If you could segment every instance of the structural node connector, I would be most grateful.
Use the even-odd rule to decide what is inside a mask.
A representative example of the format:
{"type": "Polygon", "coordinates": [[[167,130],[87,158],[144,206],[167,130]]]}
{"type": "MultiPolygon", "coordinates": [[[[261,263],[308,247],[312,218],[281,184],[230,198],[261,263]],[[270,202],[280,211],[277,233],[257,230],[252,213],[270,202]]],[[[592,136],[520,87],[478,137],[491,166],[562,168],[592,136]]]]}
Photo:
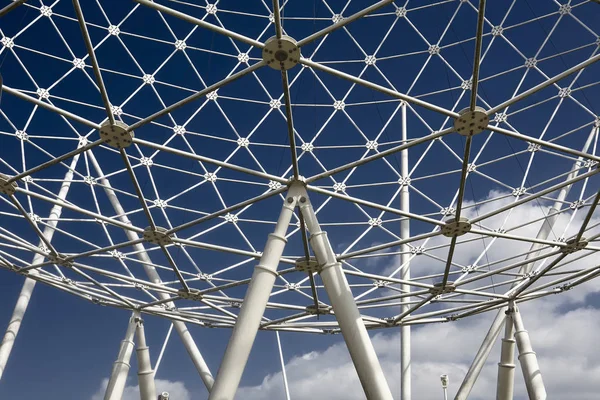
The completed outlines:
{"type": "Polygon", "coordinates": [[[442,234],[447,237],[461,236],[467,233],[471,230],[471,224],[466,217],[461,217],[457,220],[454,218],[445,221],[445,225],[441,229],[442,234]]]}
{"type": "Polygon", "coordinates": [[[489,122],[489,118],[485,111],[482,107],[477,107],[472,111],[468,108],[464,109],[459,112],[459,117],[454,120],[454,129],[460,134],[464,136],[470,136],[478,134],[482,132],[486,129],[489,122]]]}
{"type": "Polygon", "coordinates": [[[133,131],[126,131],[129,127],[128,125],[120,121],[115,121],[115,125],[111,125],[108,120],[101,125],[100,130],[100,136],[104,141],[108,145],[115,148],[119,149],[128,147],[132,144],[134,136],[133,131]]]}
{"type": "Polygon", "coordinates": [[[443,282],[438,282],[433,285],[433,287],[429,289],[430,294],[434,295],[435,296],[448,293],[454,292],[456,289],[456,287],[453,281],[447,281],[445,285],[443,285],[443,282]]]}
{"type": "Polygon", "coordinates": [[[265,42],[265,46],[263,49],[263,61],[267,63],[271,68],[279,70],[287,70],[298,64],[300,56],[300,52],[295,40],[288,36],[284,35],[279,39],[276,37],[272,37],[265,42]]]}
{"type": "Polygon", "coordinates": [[[0,193],[10,196],[14,194],[15,193],[18,186],[16,182],[9,182],[10,177],[6,176],[8,175],[0,174],[0,193]]]}
{"type": "Polygon", "coordinates": [[[160,245],[166,245],[172,243],[171,237],[166,233],[168,229],[161,227],[156,227],[156,229],[152,229],[152,227],[148,227],[144,229],[143,236],[144,239],[149,242],[160,245]]]}
{"type": "Polygon", "coordinates": [[[308,314],[315,315],[322,315],[331,314],[332,308],[333,307],[323,304],[319,304],[318,306],[318,310],[317,307],[313,304],[306,306],[306,311],[308,314]]]}
{"type": "Polygon", "coordinates": [[[295,262],[295,266],[296,270],[303,271],[308,273],[312,273],[319,272],[320,270],[319,265],[315,257],[311,257],[307,260],[306,258],[301,258],[296,260],[295,262]]]}
{"type": "Polygon", "coordinates": [[[577,241],[575,236],[574,238],[569,239],[565,242],[567,246],[565,246],[561,249],[563,253],[568,254],[570,254],[576,252],[585,248],[589,243],[587,239],[582,237],[582,238],[577,241]]]}

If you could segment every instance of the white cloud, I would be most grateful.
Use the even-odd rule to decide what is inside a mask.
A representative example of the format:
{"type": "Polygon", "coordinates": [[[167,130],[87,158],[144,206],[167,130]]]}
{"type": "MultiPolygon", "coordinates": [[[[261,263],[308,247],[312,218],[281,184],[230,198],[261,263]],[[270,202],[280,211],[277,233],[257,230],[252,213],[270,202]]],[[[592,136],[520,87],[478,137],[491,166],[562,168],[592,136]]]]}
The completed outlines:
{"type": "MultiPolygon", "coordinates": [[[[530,333],[533,346],[537,354],[547,390],[551,399],[596,400],[600,391],[600,351],[596,337],[600,329],[600,307],[590,304],[588,294],[600,292],[600,283],[598,279],[556,296],[547,297],[524,304],[520,307],[526,328],[530,333]]],[[[494,312],[451,323],[414,327],[412,337],[413,399],[442,399],[439,375],[446,372],[450,377],[449,398],[453,398],[494,316],[494,312]]],[[[342,341],[321,352],[311,352],[294,357],[285,364],[292,400],[353,400],[364,399],[364,394],[344,343],[342,341]]],[[[372,340],[395,398],[400,399],[400,336],[396,330],[373,335],[372,340]]],[[[260,400],[284,398],[282,375],[278,372],[265,376],[261,383],[254,386],[241,387],[236,398],[242,400],[260,400]]],[[[500,340],[499,339],[469,398],[475,400],[495,398],[495,391],[500,340]]],[[[506,212],[483,221],[485,226],[493,229],[509,227],[544,216],[539,205],[533,202],[513,210],[505,224],[506,212]]],[[[587,211],[587,207],[577,213],[571,221],[571,215],[560,215],[548,240],[575,235],[587,211]]],[[[496,241],[487,255],[490,261],[525,252],[529,249],[530,243],[504,239],[496,241]]],[[[464,265],[470,265],[483,250],[482,243],[459,246],[454,261],[464,265]]],[[[427,256],[418,256],[410,264],[416,276],[440,271],[440,265],[427,256]]],[[[465,211],[465,216],[472,218],[477,214],[485,214],[515,199],[510,198],[465,211]]],[[[368,272],[392,272],[400,263],[396,257],[391,264],[378,265],[372,262],[363,265],[368,272]]],[[[523,400],[527,397],[520,369],[516,358],[517,367],[515,374],[515,399],[523,400]]],[[[593,257],[588,257],[568,265],[565,269],[574,270],[599,264],[593,257]]],[[[521,236],[535,237],[541,222],[520,228],[513,233],[521,236]]],[[[448,243],[448,238],[438,237],[428,241],[428,247],[448,243]]],[[[445,259],[447,248],[435,254],[445,259]]],[[[546,212],[550,203],[545,202],[542,206],[546,212]]],[[[588,226],[599,222],[595,217],[588,226]]],[[[491,193],[489,197],[497,197],[499,193],[491,193]]],[[[318,338],[308,337],[307,343],[318,338]]],[[[487,260],[483,259],[477,265],[485,264],[487,260]]]]}
{"type": "MultiPolygon", "coordinates": [[[[189,391],[183,382],[157,379],[155,381],[157,391],[157,395],[162,392],[168,392],[172,400],[191,400],[192,397],[189,391]]],[[[124,390],[122,400],[140,400],[139,388],[137,385],[127,385],[124,390]]],[[[97,392],[92,396],[90,400],[103,400],[106,389],[109,380],[105,378],[102,382],[97,392]]]]}

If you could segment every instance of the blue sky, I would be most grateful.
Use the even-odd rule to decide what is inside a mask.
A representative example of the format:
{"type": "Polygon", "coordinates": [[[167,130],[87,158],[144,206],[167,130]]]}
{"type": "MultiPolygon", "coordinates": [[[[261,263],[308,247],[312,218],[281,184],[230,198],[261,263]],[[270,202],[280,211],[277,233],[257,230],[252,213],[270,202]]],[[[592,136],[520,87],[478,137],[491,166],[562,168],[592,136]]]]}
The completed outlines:
{"type": "MultiPolygon", "coordinates": [[[[176,19],[140,6],[122,22],[136,3],[81,0],[93,44],[104,41],[96,52],[111,103],[122,108],[122,120],[130,124],[179,100],[241,68],[237,55],[247,52],[252,65],[260,58],[260,51],[176,19]],[[185,50],[177,50],[174,43],[188,36],[185,50]],[[156,84],[143,84],[145,74],[154,76],[156,84]],[[110,35],[109,25],[119,25],[120,34],[110,35]]],[[[302,49],[303,56],[339,70],[362,78],[456,111],[468,106],[468,95],[460,86],[471,76],[476,17],[476,2],[440,2],[409,1],[407,19],[394,14],[400,3],[383,8],[377,16],[363,19],[302,49]],[[377,67],[365,65],[364,58],[377,52],[377,67]],[[441,47],[440,56],[428,52],[436,42],[441,47]]],[[[128,311],[99,306],[38,284],[0,387],[6,398],[65,398],[90,399],[108,375],[126,327],[128,311]]],[[[282,94],[279,72],[265,68],[218,91],[218,100],[197,100],[137,130],[136,137],[221,160],[286,178],[291,175],[286,120],[268,104],[282,94]],[[238,139],[250,137],[249,151],[239,150],[238,139]],[[175,135],[172,128],[185,125],[186,135],[175,135]]],[[[515,1],[487,5],[479,104],[486,108],[510,99],[518,86],[525,90],[597,53],[599,7],[592,3],[573,1],[571,15],[559,15],[559,3],[515,1]],[[527,70],[522,59],[536,56],[539,68],[527,70]],[[492,25],[506,27],[502,37],[492,36],[492,25]]],[[[398,100],[320,72],[314,74],[299,66],[289,71],[297,145],[313,143],[314,153],[299,151],[301,174],[310,176],[364,157],[366,141],[378,141],[379,151],[397,145],[402,131],[398,100]],[[334,111],[334,102],[343,99],[346,108],[334,111]]],[[[32,1],[0,20],[2,38],[14,38],[14,47],[4,46],[0,55],[0,68],[6,85],[37,97],[48,86],[52,103],[97,123],[106,117],[88,62],[87,75],[73,66],[72,60],[87,55],[70,1],[62,0],[52,4],[32,1]],[[52,17],[40,16],[41,5],[52,6],[52,17]]],[[[146,199],[167,201],[168,221],[159,206],[151,208],[158,225],[177,225],[199,217],[194,211],[210,213],[267,191],[267,181],[236,172],[218,170],[218,193],[210,183],[200,184],[215,167],[144,147],[127,149],[146,199]],[[141,165],[140,157],[152,157],[152,169],[141,165]]],[[[596,64],[558,83],[561,88],[570,87],[574,94],[564,101],[556,96],[558,89],[552,86],[517,104],[503,126],[580,151],[600,110],[596,64]]],[[[487,132],[474,138],[472,152],[481,174],[470,175],[465,197],[470,204],[509,195],[513,188],[552,185],[545,180],[569,171],[574,159],[542,151],[532,158],[525,142],[487,132]]],[[[0,122],[0,172],[11,174],[36,165],[49,160],[40,148],[56,156],[77,148],[80,135],[96,141],[98,133],[76,122],[69,125],[61,117],[6,94],[2,98],[0,122]],[[29,134],[28,142],[19,140],[15,130],[29,134]]],[[[412,175],[411,212],[440,220],[440,207],[450,206],[458,184],[465,139],[455,133],[428,148],[426,143],[410,149],[412,175]]],[[[325,205],[319,215],[336,251],[355,250],[390,241],[399,233],[398,219],[388,213],[382,217],[385,229],[373,229],[361,238],[369,219],[377,218],[380,212],[312,193],[315,206],[325,205]]],[[[182,238],[199,234],[203,242],[260,252],[282,202],[275,196],[241,213],[238,225],[246,238],[231,224],[218,220],[184,230],[182,238]]],[[[332,191],[334,182],[344,182],[350,195],[385,205],[398,189],[399,153],[315,184],[332,191]]],[[[284,8],[284,29],[297,40],[331,24],[332,12],[347,16],[369,5],[370,1],[290,1],[284,8]]],[[[216,14],[205,19],[249,36],[263,41],[274,34],[265,5],[257,1],[240,2],[221,1],[216,14]]],[[[129,178],[118,155],[104,147],[93,150],[120,199],[134,225],[143,228],[148,224],[129,178]]],[[[168,344],[157,378],[182,383],[195,398],[203,398],[205,390],[175,333],[168,344]]],[[[284,333],[282,339],[286,360],[299,371],[309,367],[293,358],[311,352],[326,365],[330,353],[336,355],[339,336],[284,333]]],[[[280,370],[275,333],[259,332],[241,386],[259,386],[265,377],[280,370]]],[[[216,372],[229,337],[229,330],[189,327],[212,372],[216,372]]],[[[544,299],[542,316],[569,319],[556,310],[597,313],[596,284],[560,304],[544,299]]],[[[419,138],[451,124],[442,115],[414,106],[408,113],[409,138],[419,138]]],[[[91,189],[82,178],[99,176],[83,158],[76,168],[77,174],[67,200],[97,212],[91,189]]],[[[109,246],[110,240],[100,224],[90,219],[60,222],[58,227],[96,245],[109,246]]],[[[204,273],[212,273],[248,257],[187,247],[190,255],[204,273]]],[[[0,275],[0,321],[8,321],[23,278],[2,268],[0,275]]],[[[37,245],[36,235],[9,204],[1,202],[0,226],[37,245]]],[[[170,324],[166,320],[148,316],[145,327],[154,362],[170,324]]],[[[66,166],[56,165],[35,174],[36,189],[57,193],[66,166]]],[[[378,259],[358,259],[354,265],[371,273],[383,273],[399,263],[394,254],[378,259]]],[[[439,369],[451,368],[460,373],[472,355],[418,370],[418,388],[425,376],[437,377],[439,369]]],[[[52,243],[63,252],[84,252],[93,247],[58,232],[52,243]]],[[[596,177],[574,185],[566,203],[592,196],[599,185],[596,177]]],[[[458,328],[438,328],[450,340],[459,340],[456,332],[484,326],[485,318],[457,324],[458,328]]],[[[21,195],[20,202],[44,219],[52,204],[21,195]]],[[[111,257],[90,257],[84,261],[92,266],[123,272],[120,264],[111,257]]],[[[483,248],[461,244],[457,262],[469,264],[483,248]]],[[[397,341],[397,328],[377,338],[378,349],[385,354],[397,341]]],[[[250,275],[254,261],[220,275],[225,279],[242,279],[250,275]]],[[[182,270],[195,274],[195,265],[178,249],[171,253],[182,270]]],[[[520,209],[527,219],[552,203],[546,198],[520,209]]],[[[167,5],[202,19],[205,8],[171,2],[167,5]]],[[[99,208],[106,217],[115,215],[100,187],[95,188],[99,208]]],[[[291,256],[303,253],[299,233],[294,234],[284,254],[291,256]]],[[[519,252],[527,250],[500,239],[489,257],[503,258],[502,244],[519,252]]],[[[357,377],[335,370],[330,375],[353,388],[357,377]]],[[[411,235],[430,232],[431,224],[412,221],[411,235]]],[[[311,300],[289,293],[277,299],[307,305],[311,300]]],[[[551,239],[576,228],[566,217],[551,239]]],[[[115,243],[127,241],[121,229],[106,228],[115,243]]],[[[385,355],[386,370],[393,379],[397,359],[385,355]]],[[[429,260],[416,274],[423,274],[444,264],[429,260]]],[[[160,250],[149,252],[155,264],[168,265],[160,250]]],[[[175,273],[164,268],[160,276],[177,287],[175,273]]],[[[436,325],[414,330],[416,335],[435,335],[436,325]]],[[[414,363],[432,363],[422,346],[414,363]]],[[[128,264],[137,276],[142,276],[141,266],[131,256],[128,264]]],[[[470,209],[472,215],[492,210],[481,204],[470,209]]],[[[15,249],[13,254],[29,261],[33,254],[15,249]]],[[[83,218],[74,211],[65,210],[61,218],[83,218]]],[[[246,286],[226,292],[242,298],[246,286]]],[[[371,311],[373,315],[388,316],[392,309],[371,311]]],[[[298,398],[307,397],[298,378],[298,398]]],[[[533,323],[540,332],[544,329],[541,318],[533,323]]],[[[123,294],[138,295],[134,289],[123,288],[123,294]]],[[[522,235],[535,236],[535,225],[522,235]]],[[[485,220],[494,229],[500,220],[485,220]]],[[[445,258],[446,247],[433,255],[445,258]]],[[[520,223],[513,215],[508,225],[520,223]]],[[[582,212],[573,219],[582,222],[582,212]]]]}

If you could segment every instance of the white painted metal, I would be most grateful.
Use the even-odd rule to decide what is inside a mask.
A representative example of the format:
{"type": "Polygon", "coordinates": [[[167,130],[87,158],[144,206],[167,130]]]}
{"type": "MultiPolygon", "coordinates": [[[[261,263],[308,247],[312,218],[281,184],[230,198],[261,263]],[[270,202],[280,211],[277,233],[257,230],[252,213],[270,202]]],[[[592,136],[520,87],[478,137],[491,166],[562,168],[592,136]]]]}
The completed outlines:
{"type": "Polygon", "coordinates": [[[300,183],[296,182],[290,186],[273,234],[270,234],[259,262],[255,268],[237,320],[233,330],[213,387],[209,395],[209,400],[233,400],[255,339],[261,320],[277,275],[277,268],[287,241],[285,237],[299,196],[303,188],[300,183]]]}
{"type": "Polygon", "coordinates": [[[121,343],[117,359],[114,363],[105,394],[104,400],[119,400],[122,398],[128,375],[130,368],[130,361],[134,347],[134,336],[137,324],[135,320],[136,314],[134,313],[130,319],[129,319],[125,336],[121,343]]]}
{"type": "MultiPolygon", "coordinates": [[[[466,400],[484,365],[496,339],[499,336],[507,307],[502,307],[497,314],[463,381],[455,398],[457,400],[466,400]]],[[[566,198],[571,188],[570,184],[562,187],[559,192],[553,205],[548,211],[542,225],[537,233],[536,238],[546,240],[550,234],[555,223],[558,218],[558,212],[566,198]]],[[[581,165],[584,159],[581,156],[573,165],[571,171],[564,181],[568,182],[571,181],[579,175],[581,165]]],[[[543,245],[534,242],[525,258],[527,260],[532,259],[539,255],[543,245]]],[[[582,151],[586,153],[595,137],[596,127],[590,132],[584,145],[582,151]]],[[[519,272],[525,274],[530,272],[533,267],[533,263],[529,263],[522,266],[519,272]]]]}
{"type": "MultiPolygon", "coordinates": [[[[173,324],[181,339],[200,376],[209,391],[212,387],[214,380],[212,375],[189,331],[185,323],[178,321],[173,321],[173,324]]],[[[116,213],[124,224],[131,224],[119,200],[108,179],[102,177],[100,181],[107,196],[116,213]]],[[[158,285],[162,284],[162,280],[153,266],[151,260],[142,244],[138,244],[134,246],[137,252],[137,257],[144,263],[143,267],[147,275],[151,282],[158,285]]],[[[99,176],[104,177],[104,174],[93,153],[90,152],[89,157],[91,164],[93,165],[99,176]]],[[[139,240],[138,234],[130,230],[124,231],[130,240],[139,240]]],[[[159,292],[158,295],[162,300],[170,298],[168,293],[159,292]]]]}
{"type": "Polygon", "coordinates": [[[154,372],[152,368],[150,359],[149,348],[146,343],[144,325],[139,313],[136,312],[134,316],[136,327],[136,332],[137,346],[136,351],[138,370],[138,379],[140,394],[140,400],[154,400],[157,398],[154,378],[154,372]]]}
{"type": "Polygon", "coordinates": [[[505,323],[505,333],[502,339],[501,352],[501,359],[498,365],[498,372],[496,398],[498,400],[513,400],[514,384],[514,375],[515,369],[514,356],[515,350],[514,327],[512,313],[510,310],[506,315],[504,325],[505,323]]]}
{"type": "Polygon", "coordinates": [[[280,358],[280,362],[282,370],[282,376],[284,388],[285,396],[286,400],[290,400],[290,395],[288,382],[285,365],[282,346],[281,345],[280,335],[278,331],[276,331],[276,336],[278,347],[279,354],[280,358]]]}
{"type": "MultiPolygon", "coordinates": [[[[411,350],[411,327],[408,325],[401,325],[401,400],[411,400],[412,395],[411,350]]],[[[401,279],[405,281],[410,281],[410,258],[411,260],[410,247],[407,243],[400,246],[401,255],[400,260],[402,267],[401,279]]],[[[405,212],[410,212],[410,198],[408,183],[401,187],[400,202],[400,209],[405,212]]],[[[409,168],[408,149],[404,149],[400,154],[401,158],[401,174],[404,179],[409,178],[409,168]]],[[[400,237],[404,240],[410,238],[410,221],[407,217],[400,221],[400,237]]],[[[408,138],[407,127],[407,115],[406,110],[407,106],[404,102],[402,106],[402,140],[405,144],[408,138]]],[[[407,313],[410,308],[411,297],[406,297],[401,299],[401,314],[407,313]]],[[[402,284],[400,288],[402,292],[409,293],[411,287],[407,284],[402,284]]]]}
{"type": "MultiPolygon", "coordinates": [[[[20,293],[12,315],[0,346],[0,380],[5,369],[20,328],[36,283],[34,279],[26,278],[20,293]]],[[[57,199],[65,200],[69,191],[73,177],[73,172],[77,165],[80,155],[74,156],[64,177],[64,181],[58,193],[57,199]]],[[[50,242],[55,232],[62,210],[62,206],[56,205],[50,210],[48,225],[43,232],[43,236],[50,242]]],[[[38,264],[42,262],[45,257],[38,253],[33,257],[32,264],[38,264]]],[[[40,273],[33,269],[30,273],[35,276],[40,273]]],[[[44,242],[40,241],[40,245],[44,242]]]]}
{"type": "Polygon", "coordinates": [[[300,200],[300,209],[304,217],[307,228],[311,234],[309,241],[321,268],[320,275],[332,305],[334,313],[345,341],[366,396],[368,399],[389,400],[393,399],[391,392],[369,336],[340,263],[337,259],[325,232],[322,231],[313,208],[306,193],[300,200]]]}
{"type": "Polygon", "coordinates": [[[518,358],[520,362],[529,398],[532,400],[545,400],[547,397],[545,388],[536,355],[532,347],[528,331],[525,330],[520,311],[516,307],[513,315],[515,334],[515,338],[519,354],[518,358]]]}

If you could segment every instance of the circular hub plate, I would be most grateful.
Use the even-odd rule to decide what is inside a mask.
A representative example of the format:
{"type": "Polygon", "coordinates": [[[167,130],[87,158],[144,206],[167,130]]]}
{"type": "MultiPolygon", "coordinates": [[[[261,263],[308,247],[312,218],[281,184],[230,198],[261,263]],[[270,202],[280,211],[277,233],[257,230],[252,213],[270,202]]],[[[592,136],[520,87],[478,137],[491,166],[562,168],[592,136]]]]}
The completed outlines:
{"type": "Polygon", "coordinates": [[[469,232],[471,228],[471,224],[467,218],[462,217],[457,221],[454,219],[446,221],[445,225],[441,228],[442,234],[447,237],[460,236],[465,234],[469,232]]]}
{"type": "Polygon", "coordinates": [[[299,49],[295,40],[288,36],[283,35],[281,39],[274,37],[267,40],[263,49],[263,59],[271,68],[279,70],[287,70],[293,67],[298,63],[300,55],[299,49]]]}
{"type": "Polygon", "coordinates": [[[464,136],[471,136],[483,132],[486,128],[489,122],[489,118],[482,107],[476,107],[474,111],[470,111],[469,109],[465,109],[459,112],[460,116],[454,120],[454,129],[460,134],[464,136]]]}
{"type": "Polygon", "coordinates": [[[144,228],[143,237],[144,239],[149,242],[160,245],[166,245],[171,243],[171,237],[166,234],[167,229],[162,227],[156,227],[156,230],[154,230],[150,227],[144,228]]]}
{"type": "Polygon", "coordinates": [[[8,182],[9,177],[3,174],[0,174],[0,193],[4,194],[9,196],[14,194],[16,190],[17,186],[17,182],[8,182]]]}
{"type": "Polygon", "coordinates": [[[133,132],[127,132],[128,125],[120,121],[115,121],[115,125],[112,127],[108,121],[101,125],[100,132],[100,137],[105,140],[103,141],[108,145],[115,148],[125,148],[131,145],[134,136],[133,132]]]}

